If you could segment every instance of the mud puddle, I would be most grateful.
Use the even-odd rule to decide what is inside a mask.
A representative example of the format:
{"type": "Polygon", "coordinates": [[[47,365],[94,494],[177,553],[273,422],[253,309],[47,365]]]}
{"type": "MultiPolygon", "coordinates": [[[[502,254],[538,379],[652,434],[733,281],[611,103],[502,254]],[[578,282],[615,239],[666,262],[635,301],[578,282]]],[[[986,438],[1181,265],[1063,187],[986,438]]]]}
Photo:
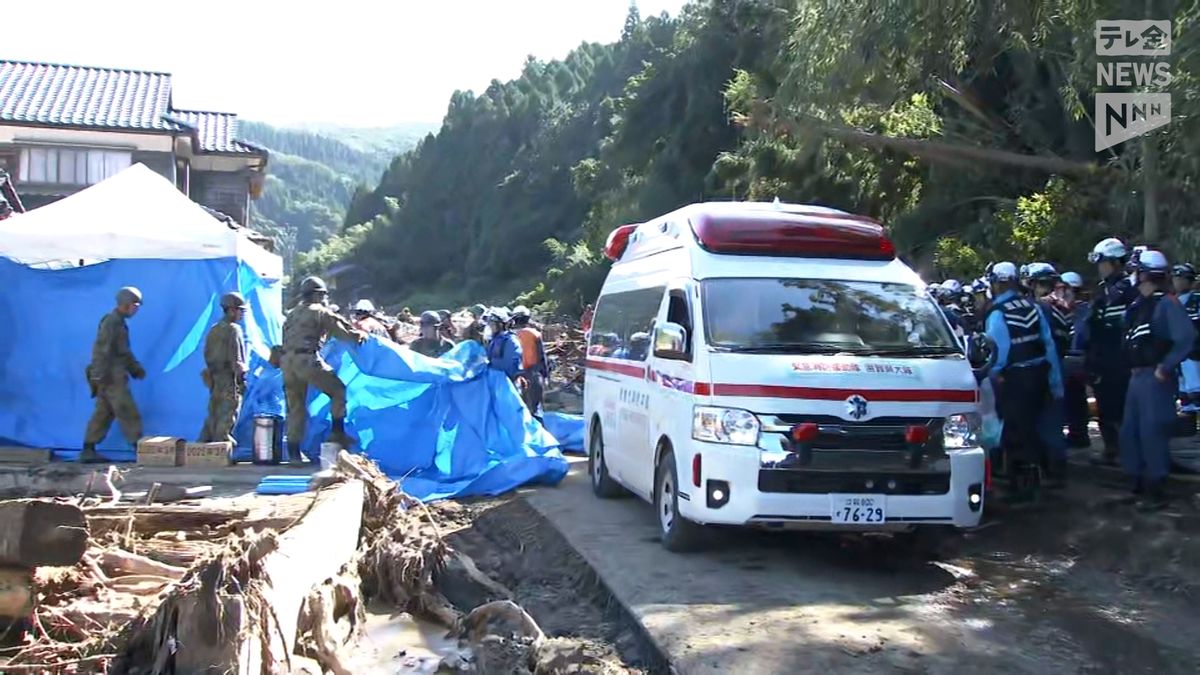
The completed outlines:
{"type": "Polygon", "coordinates": [[[388,673],[399,675],[431,675],[444,668],[443,672],[456,670],[459,666],[473,660],[470,649],[460,646],[458,640],[447,636],[447,631],[441,626],[415,618],[408,613],[398,612],[379,603],[374,603],[367,608],[365,631],[356,665],[357,672],[388,673]]]}
{"type": "MultiPolygon", "coordinates": [[[[634,673],[666,673],[666,663],[642,631],[641,627],[612,597],[592,569],[539,513],[518,497],[500,499],[463,503],[459,529],[446,537],[450,545],[470,556],[481,571],[510,590],[515,601],[531,615],[550,638],[571,638],[580,644],[572,658],[587,660],[588,668],[571,672],[634,673]]],[[[455,605],[472,604],[475,598],[456,598],[447,590],[447,596],[455,605]]]]}

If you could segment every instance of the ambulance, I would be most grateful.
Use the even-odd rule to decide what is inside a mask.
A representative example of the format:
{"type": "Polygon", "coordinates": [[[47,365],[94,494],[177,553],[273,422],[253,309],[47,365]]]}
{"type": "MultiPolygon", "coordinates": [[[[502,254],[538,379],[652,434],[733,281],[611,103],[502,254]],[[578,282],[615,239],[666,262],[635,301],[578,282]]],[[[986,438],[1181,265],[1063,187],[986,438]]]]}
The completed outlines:
{"type": "Polygon", "coordinates": [[[685,551],[701,542],[705,525],[862,531],[911,531],[917,528],[964,528],[979,524],[990,470],[978,441],[980,425],[976,379],[963,348],[917,274],[900,260],[882,225],[870,219],[817,205],[723,202],[691,205],[644,223],[620,227],[610,235],[604,253],[614,261],[598,299],[589,336],[584,397],[591,486],[598,497],[611,498],[629,492],[655,505],[664,546],[685,551]]]}

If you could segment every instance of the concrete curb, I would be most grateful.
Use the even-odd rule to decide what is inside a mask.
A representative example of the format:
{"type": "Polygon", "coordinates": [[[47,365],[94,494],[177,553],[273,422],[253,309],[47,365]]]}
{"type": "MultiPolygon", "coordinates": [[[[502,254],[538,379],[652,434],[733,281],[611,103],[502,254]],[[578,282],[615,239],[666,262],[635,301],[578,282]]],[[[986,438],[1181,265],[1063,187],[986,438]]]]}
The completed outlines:
{"type": "Polygon", "coordinates": [[[557,526],[554,521],[545,514],[534,501],[526,499],[525,495],[519,493],[522,500],[539,515],[544,523],[555,530],[568,544],[578,557],[583,560],[610,601],[614,603],[631,619],[644,643],[654,650],[654,661],[665,667],[665,672],[669,675],[682,675],[669,657],[666,647],[646,626],[641,615],[637,612],[613,590],[612,585],[570,538],[567,533],[557,526]]]}

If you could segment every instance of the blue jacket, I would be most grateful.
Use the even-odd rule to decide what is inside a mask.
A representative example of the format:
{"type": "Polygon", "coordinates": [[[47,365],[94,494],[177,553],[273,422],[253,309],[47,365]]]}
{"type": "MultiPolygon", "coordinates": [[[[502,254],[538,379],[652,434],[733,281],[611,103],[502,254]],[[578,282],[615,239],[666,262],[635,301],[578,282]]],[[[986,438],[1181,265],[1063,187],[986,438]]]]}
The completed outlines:
{"type": "MultiPolygon", "coordinates": [[[[1035,365],[1044,361],[1048,362],[1050,369],[1050,386],[1052,395],[1057,399],[1063,398],[1063,377],[1061,369],[1061,360],[1057,353],[1050,328],[1049,318],[1045,315],[1045,309],[1038,305],[1040,315],[1039,330],[1046,356],[1038,361],[1027,365],[1035,365]]],[[[997,354],[996,362],[988,375],[994,378],[1001,374],[1008,365],[1008,358],[1012,347],[1009,333],[1002,311],[991,311],[987,317],[985,333],[995,342],[997,354]]],[[[994,299],[993,306],[998,306],[1016,295],[1015,291],[1009,290],[994,299]]]]}
{"type": "Polygon", "coordinates": [[[492,337],[487,347],[487,351],[490,367],[500,371],[510,378],[516,377],[522,371],[522,350],[514,334],[509,331],[504,331],[492,337]]]}
{"type": "Polygon", "coordinates": [[[1196,332],[1181,303],[1168,296],[1162,299],[1155,308],[1151,321],[1151,332],[1154,336],[1171,342],[1171,347],[1160,365],[1162,369],[1171,374],[1191,353],[1196,336],[1196,332]]]}
{"type": "Polygon", "coordinates": [[[1078,302],[1073,309],[1070,317],[1073,329],[1072,352],[1081,352],[1085,351],[1089,334],[1088,319],[1090,312],[1090,303],[1086,302],[1078,302]]]}

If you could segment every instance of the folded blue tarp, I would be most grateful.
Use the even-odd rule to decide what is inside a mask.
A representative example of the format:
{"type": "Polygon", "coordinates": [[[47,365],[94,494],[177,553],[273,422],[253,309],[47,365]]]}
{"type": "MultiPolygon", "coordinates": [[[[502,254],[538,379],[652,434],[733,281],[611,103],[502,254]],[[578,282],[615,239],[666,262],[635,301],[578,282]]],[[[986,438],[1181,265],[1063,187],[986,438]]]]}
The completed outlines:
{"type": "MultiPolygon", "coordinates": [[[[483,348],[475,342],[463,342],[441,359],[431,359],[374,336],[360,347],[331,340],[323,355],[347,386],[347,430],[357,441],[357,446],[410,494],[423,500],[499,494],[528,483],[558,483],[568,471],[557,440],[529,414],[513,384],[502,374],[488,368],[483,348]]],[[[320,441],[329,431],[329,398],[310,390],[308,430],[301,450],[310,458],[318,457],[320,441]]],[[[251,402],[264,401],[273,406],[280,393],[270,391],[273,375],[263,374],[248,391],[244,419],[260,413],[251,402]]]]}
{"type": "Polygon", "coordinates": [[[580,415],[576,415],[554,412],[546,412],[543,416],[543,422],[546,428],[558,441],[563,452],[586,454],[584,418],[580,415]]]}

